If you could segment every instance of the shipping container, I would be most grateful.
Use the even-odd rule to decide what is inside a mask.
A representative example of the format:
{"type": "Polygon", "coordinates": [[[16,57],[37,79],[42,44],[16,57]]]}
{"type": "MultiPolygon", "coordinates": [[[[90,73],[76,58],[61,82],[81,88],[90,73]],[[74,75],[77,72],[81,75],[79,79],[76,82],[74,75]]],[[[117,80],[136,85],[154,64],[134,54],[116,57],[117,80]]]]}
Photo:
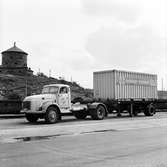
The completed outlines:
{"type": "Polygon", "coordinates": [[[111,70],[107,71],[102,71],[94,72],[93,75],[93,79],[94,97],[98,99],[100,98],[103,99],[123,100],[134,99],[132,100],[145,99],[149,100],[153,99],[157,99],[157,75],[136,72],[132,72],[115,70],[111,70]]]}

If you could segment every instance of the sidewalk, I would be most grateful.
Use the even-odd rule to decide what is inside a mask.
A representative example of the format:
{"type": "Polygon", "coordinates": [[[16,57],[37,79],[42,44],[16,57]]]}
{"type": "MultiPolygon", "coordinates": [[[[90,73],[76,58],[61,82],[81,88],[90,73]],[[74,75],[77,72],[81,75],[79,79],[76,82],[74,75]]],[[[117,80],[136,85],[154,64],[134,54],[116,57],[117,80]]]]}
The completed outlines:
{"type": "Polygon", "coordinates": [[[26,116],[23,114],[0,114],[0,119],[9,119],[18,118],[22,118],[26,116]]]}

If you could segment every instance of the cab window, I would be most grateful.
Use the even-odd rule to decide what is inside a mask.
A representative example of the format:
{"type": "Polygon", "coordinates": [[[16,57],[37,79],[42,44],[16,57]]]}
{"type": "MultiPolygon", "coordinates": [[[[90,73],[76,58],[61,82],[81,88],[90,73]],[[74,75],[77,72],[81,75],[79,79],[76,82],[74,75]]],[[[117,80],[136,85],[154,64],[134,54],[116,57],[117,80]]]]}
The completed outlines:
{"type": "Polygon", "coordinates": [[[57,94],[58,93],[58,89],[60,88],[53,86],[47,86],[49,87],[44,87],[42,91],[42,94],[51,94],[49,93],[53,94],[57,94]]]}
{"type": "Polygon", "coordinates": [[[60,94],[67,94],[68,92],[68,88],[66,87],[61,87],[60,90],[60,94]]]}

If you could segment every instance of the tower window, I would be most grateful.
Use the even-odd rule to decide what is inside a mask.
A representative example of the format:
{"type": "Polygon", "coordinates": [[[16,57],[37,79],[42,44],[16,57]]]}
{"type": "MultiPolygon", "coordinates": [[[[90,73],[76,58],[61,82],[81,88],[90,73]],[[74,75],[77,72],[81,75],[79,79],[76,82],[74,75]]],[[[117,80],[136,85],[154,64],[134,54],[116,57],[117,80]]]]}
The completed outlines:
{"type": "Polygon", "coordinates": [[[23,57],[21,55],[17,58],[22,59],[23,59],[23,57]]]}

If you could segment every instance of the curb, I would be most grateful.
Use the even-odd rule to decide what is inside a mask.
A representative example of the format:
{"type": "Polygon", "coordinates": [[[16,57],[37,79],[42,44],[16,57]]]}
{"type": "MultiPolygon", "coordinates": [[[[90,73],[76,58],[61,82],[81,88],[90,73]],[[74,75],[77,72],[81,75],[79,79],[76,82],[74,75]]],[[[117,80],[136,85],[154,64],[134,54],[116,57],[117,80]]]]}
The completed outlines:
{"type": "Polygon", "coordinates": [[[0,119],[8,119],[21,118],[25,117],[25,115],[23,114],[0,114],[0,119]]]}

